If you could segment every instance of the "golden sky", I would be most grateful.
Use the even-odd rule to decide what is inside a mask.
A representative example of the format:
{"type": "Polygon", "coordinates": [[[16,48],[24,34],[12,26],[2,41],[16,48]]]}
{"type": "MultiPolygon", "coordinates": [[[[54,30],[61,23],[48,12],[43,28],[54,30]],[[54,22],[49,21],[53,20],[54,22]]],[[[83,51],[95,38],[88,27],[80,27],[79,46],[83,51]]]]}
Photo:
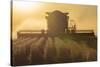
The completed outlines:
{"type": "Polygon", "coordinates": [[[40,2],[24,1],[13,1],[12,12],[13,12],[12,15],[12,32],[13,38],[16,38],[17,34],[17,31],[22,30],[36,30],[47,29],[47,24],[45,16],[46,16],[46,12],[51,12],[56,10],[60,10],[62,12],[69,12],[69,25],[70,27],[72,23],[75,23],[77,25],[77,29],[81,30],[80,29],[84,30],[83,29],[87,30],[91,29],[89,30],[93,29],[95,32],[96,34],[97,32],[97,6],[93,5],[82,5],[70,4],[54,3],[40,2]],[[72,19],[73,21],[73,22],[71,21],[72,19]]]}

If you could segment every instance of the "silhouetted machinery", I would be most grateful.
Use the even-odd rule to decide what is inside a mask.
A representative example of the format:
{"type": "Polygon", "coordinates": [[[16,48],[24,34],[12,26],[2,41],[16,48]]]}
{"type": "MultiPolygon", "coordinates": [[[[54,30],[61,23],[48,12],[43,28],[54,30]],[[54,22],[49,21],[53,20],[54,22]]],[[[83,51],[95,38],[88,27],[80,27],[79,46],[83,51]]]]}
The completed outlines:
{"type": "Polygon", "coordinates": [[[74,25],[71,27],[68,26],[69,15],[68,17],[68,14],[70,13],[63,13],[57,10],[56,10],[52,12],[47,12],[45,13],[49,16],[46,16],[47,22],[48,27],[47,25],[48,29],[49,30],[21,30],[17,32],[18,38],[22,37],[20,38],[33,37],[37,37],[46,36],[44,35],[50,36],[48,35],[49,33],[51,37],[51,35],[55,35],[53,36],[57,35],[62,34],[60,35],[64,34],[67,35],[65,34],[69,35],[66,33],[69,33],[71,35],[76,35],[74,36],[78,35],[79,37],[79,35],[84,36],[94,36],[94,31],[92,30],[76,30],[76,25],[74,25]]]}
{"type": "Polygon", "coordinates": [[[48,33],[56,34],[65,33],[68,31],[68,20],[69,18],[68,13],[63,13],[57,10],[56,10],[52,12],[47,12],[45,13],[49,16],[46,16],[48,27],[48,33]]]}

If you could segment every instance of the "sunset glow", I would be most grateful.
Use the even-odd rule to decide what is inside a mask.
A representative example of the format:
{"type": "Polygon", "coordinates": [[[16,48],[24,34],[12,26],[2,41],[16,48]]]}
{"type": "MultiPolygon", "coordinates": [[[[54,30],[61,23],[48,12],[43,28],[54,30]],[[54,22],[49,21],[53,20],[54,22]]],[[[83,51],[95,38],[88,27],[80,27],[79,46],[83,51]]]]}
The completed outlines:
{"type": "Polygon", "coordinates": [[[97,23],[97,19],[96,15],[97,16],[96,12],[97,10],[96,6],[82,5],[68,4],[64,4],[48,3],[35,2],[19,1],[13,1],[13,15],[12,20],[13,20],[12,24],[13,23],[12,27],[13,31],[13,37],[15,37],[17,33],[17,31],[22,30],[28,29],[31,30],[36,30],[47,29],[47,21],[45,17],[46,16],[46,12],[52,12],[56,10],[58,10],[62,12],[69,12],[69,18],[70,16],[69,21],[69,26],[70,28],[70,24],[73,25],[70,23],[74,23],[70,21],[70,20],[74,20],[75,24],[77,25],[77,29],[92,29],[96,32],[95,33],[97,32],[97,28],[96,28],[97,26],[96,21],[97,23]]]}

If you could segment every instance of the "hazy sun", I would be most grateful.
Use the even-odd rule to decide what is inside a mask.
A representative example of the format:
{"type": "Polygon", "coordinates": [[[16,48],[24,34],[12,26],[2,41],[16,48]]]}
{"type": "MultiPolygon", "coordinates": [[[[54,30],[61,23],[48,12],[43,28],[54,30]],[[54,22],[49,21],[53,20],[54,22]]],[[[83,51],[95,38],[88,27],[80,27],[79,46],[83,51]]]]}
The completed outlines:
{"type": "Polygon", "coordinates": [[[34,9],[35,11],[38,7],[39,3],[35,2],[31,2],[27,1],[29,2],[25,1],[14,1],[13,4],[14,8],[18,9],[16,10],[25,11],[30,11],[34,9]]]}

